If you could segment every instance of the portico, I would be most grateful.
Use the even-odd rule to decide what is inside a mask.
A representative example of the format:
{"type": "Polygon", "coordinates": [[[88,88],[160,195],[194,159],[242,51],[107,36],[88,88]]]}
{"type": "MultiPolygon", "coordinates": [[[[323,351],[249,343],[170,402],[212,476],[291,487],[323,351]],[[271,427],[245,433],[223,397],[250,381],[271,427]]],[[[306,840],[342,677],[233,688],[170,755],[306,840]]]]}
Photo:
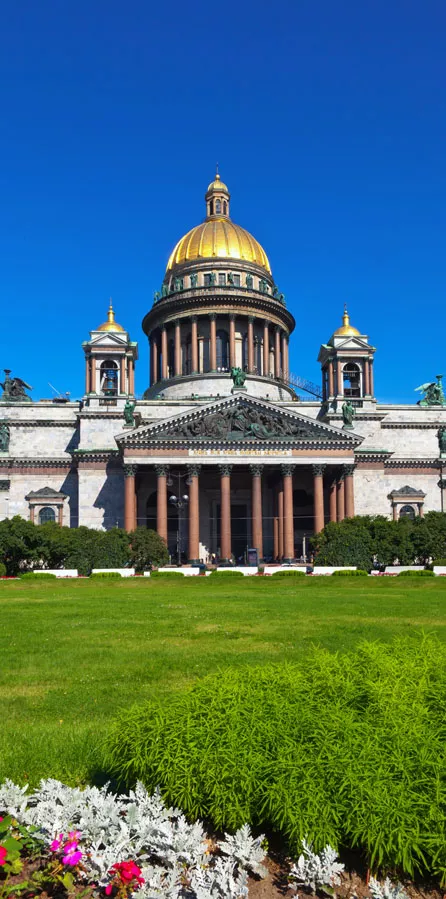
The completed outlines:
{"type": "Polygon", "coordinates": [[[245,556],[247,546],[257,548],[258,557],[290,560],[302,554],[303,538],[321,530],[328,520],[338,520],[354,514],[353,472],[355,446],[361,442],[360,438],[294,412],[280,410],[272,405],[249,397],[234,397],[210,404],[201,414],[187,413],[159,424],[141,426],[117,439],[123,453],[125,476],[125,526],[130,531],[138,524],[155,528],[171,547],[179,530],[176,510],[169,507],[169,498],[178,483],[189,499],[181,522],[182,540],[181,555],[189,561],[205,560],[214,555],[223,563],[245,556]]]}

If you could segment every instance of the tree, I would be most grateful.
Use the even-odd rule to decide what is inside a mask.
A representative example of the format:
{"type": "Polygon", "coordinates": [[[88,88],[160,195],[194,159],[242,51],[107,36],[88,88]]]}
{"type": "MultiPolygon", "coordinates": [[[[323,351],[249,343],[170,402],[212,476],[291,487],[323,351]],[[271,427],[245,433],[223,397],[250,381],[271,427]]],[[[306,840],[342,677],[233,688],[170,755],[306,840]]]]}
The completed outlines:
{"type": "Polygon", "coordinates": [[[136,571],[141,571],[167,564],[169,557],[167,547],[165,541],[156,531],[148,529],[144,527],[139,527],[130,533],[130,552],[131,564],[135,567],[136,571]]]}
{"type": "Polygon", "coordinates": [[[317,565],[342,566],[354,566],[369,571],[373,566],[373,545],[370,530],[369,521],[358,516],[338,523],[331,522],[319,533],[312,538],[312,544],[315,550],[315,561],[317,565]]]}
{"type": "Polygon", "coordinates": [[[23,568],[29,567],[40,559],[42,548],[38,532],[39,528],[19,516],[15,516],[11,519],[6,519],[0,522],[0,557],[6,566],[7,575],[16,575],[23,568]]]}

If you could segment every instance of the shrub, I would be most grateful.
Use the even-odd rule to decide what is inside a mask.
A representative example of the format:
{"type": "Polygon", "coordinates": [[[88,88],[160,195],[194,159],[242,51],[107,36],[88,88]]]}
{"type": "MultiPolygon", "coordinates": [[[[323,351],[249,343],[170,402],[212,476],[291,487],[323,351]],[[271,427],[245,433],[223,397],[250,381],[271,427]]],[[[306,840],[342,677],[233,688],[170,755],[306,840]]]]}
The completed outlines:
{"type": "Polygon", "coordinates": [[[26,572],[20,575],[20,579],[24,579],[43,580],[56,579],[56,575],[45,571],[39,571],[39,573],[32,571],[30,572],[26,572]]]}
{"type": "Polygon", "coordinates": [[[129,535],[130,545],[130,555],[131,565],[139,572],[150,569],[153,566],[162,566],[168,563],[169,559],[169,555],[165,541],[156,531],[142,527],[138,527],[129,535]]]}
{"type": "Polygon", "coordinates": [[[160,571],[156,570],[151,572],[151,578],[156,577],[154,578],[170,577],[168,578],[175,577],[179,577],[184,579],[184,574],[180,571],[174,571],[176,570],[168,571],[160,571]]]}
{"type": "Polygon", "coordinates": [[[169,697],[169,703],[149,703],[123,712],[109,737],[108,766],[122,784],[130,785],[140,778],[149,789],[159,784],[164,796],[190,816],[211,819],[215,827],[235,829],[245,821],[280,831],[295,851],[305,837],[319,852],[327,845],[353,847],[364,853],[373,871],[385,865],[400,868],[411,876],[417,869],[446,878],[445,830],[444,721],[446,706],[446,647],[437,640],[402,638],[389,645],[363,642],[353,654],[335,655],[316,647],[301,663],[227,669],[200,681],[189,691],[169,697]]]}
{"type": "Polygon", "coordinates": [[[296,576],[300,577],[306,573],[304,570],[292,569],[284,569],[273,572],[273,577],[278,577],[283,576],[288,577],[296,576]]]}
{"type": "Polygon", "coordinates": [[[121,575],[119,572],[111,571],[107,571],[103,572],[92,572],[89,578],[107,578],[105,579],[116,578],[121,579],[121,575]]]}
{"type": "Polygon", "coordinates": [[[352,577],[359,576],[363,577],[368,576],[368,572],[364,570],[360,569],[354,570],[340,570],[332,572],[332,576],[352,577]]]}
{"type": "Polygon", "coordinates": [[[0,562],[0,577],[2,577],[6,576],[7,571],[6,569],[6,565],[2,562],[0,562]]]}
{"type": "Polygon", "coordinates": [[[218,576],[222,576],[229,577],[227,576],[238,577],[244,577],[243,572],[237,571],[230,568],[218,568],[211,571],[210,577],[218,576]]]}
{"type": "Polygon", "coordinates": [[[446,559],[435,559],[432,563],[433,566],[446,566],[446,559]]]}
{"type": "Polygon", "coordinates": [[[434,577],[434,572],[430,570],[404,570],[406,571],[399,572],[397,576],[400,577],[434,577]]]}

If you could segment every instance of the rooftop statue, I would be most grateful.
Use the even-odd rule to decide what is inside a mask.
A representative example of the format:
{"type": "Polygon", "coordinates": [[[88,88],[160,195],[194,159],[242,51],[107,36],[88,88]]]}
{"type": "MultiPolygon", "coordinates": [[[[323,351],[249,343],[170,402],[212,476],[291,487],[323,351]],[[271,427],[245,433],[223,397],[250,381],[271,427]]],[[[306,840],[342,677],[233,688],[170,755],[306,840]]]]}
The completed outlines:
{"type": "Polygon", "coordinates": [[[230,371],[231,379],[232,377],[234,387],[240,388],[244,386],[246,378],[246,374],[241,368],[237,367],[231,367],[230,371]]]}
{"type": "Polygon", "coordinates": [[[31,398],[25,393],[25,390],[32,390],[32,387],[21,379],[16,377],[10,379],[10,374],[11,370],[4,370],[5,374],[5,379],[3,383],[0,382],[0,385],[3,389],[3,393],[0,398],[0,402],[32,402],[31,398]]]}
{"type": "Polygon", "coordinates": [[[420,387],[414,389],[417,392],[424,392],[424,397],[417,402],[421,406],[430,406],[435,405],[446,406],[446,399],[443,391],[442,380],[443,375],[436,375],[437,382],[428,382],[419,386],[420,387]]]}
{"type": "Polygon", "coordinates": [[[353,429],[353,419],[356,413],[355,407],[348,398],[342,405],[343,428],[348,429],[353,429]]]}
{"type": "Polygon", "coordinates": [[[127,398],[124,408],[124,419],[127,426],[135,427],[136,423],[134,413],[135,408],[136,404],[135,402],[131,402],[129,398],[127,398]]]}

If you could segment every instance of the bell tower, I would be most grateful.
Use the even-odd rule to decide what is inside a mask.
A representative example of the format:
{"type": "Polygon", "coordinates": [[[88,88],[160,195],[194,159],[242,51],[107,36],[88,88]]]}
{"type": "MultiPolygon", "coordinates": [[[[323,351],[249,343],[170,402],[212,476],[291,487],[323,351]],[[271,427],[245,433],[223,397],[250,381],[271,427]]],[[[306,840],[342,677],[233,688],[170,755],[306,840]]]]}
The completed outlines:
{"type": "Polygon", "coordinates": [[[85,355],[85,401],[89,406],[97,399],[100,405],[107,403],[111,405],[117,405],[120,398],[123,402],[128,397],[134,397],[135,391],[134,377],[135,363],[138,357],[138,350],[137,343],[130,340],[130,336],[120,324],[116,322],[111,299],[106,320],[97,329],[90,331],[90,339],[82,344],[85,355]]]}
{"type": "Polygon", "coordinates": [[[344,305],[343,324],[332,335],[327,344],[321,346],[318,358],[322,368],[323,402],[330,404],[335,404],[346,399],[352,400],[353,404],[362,406],[366,403],[375,403],[374,390],[373,359],[376,348],[369,344],[367,335],[361,334],[359,330],[351,325],[346,305],[344,305]]]}

